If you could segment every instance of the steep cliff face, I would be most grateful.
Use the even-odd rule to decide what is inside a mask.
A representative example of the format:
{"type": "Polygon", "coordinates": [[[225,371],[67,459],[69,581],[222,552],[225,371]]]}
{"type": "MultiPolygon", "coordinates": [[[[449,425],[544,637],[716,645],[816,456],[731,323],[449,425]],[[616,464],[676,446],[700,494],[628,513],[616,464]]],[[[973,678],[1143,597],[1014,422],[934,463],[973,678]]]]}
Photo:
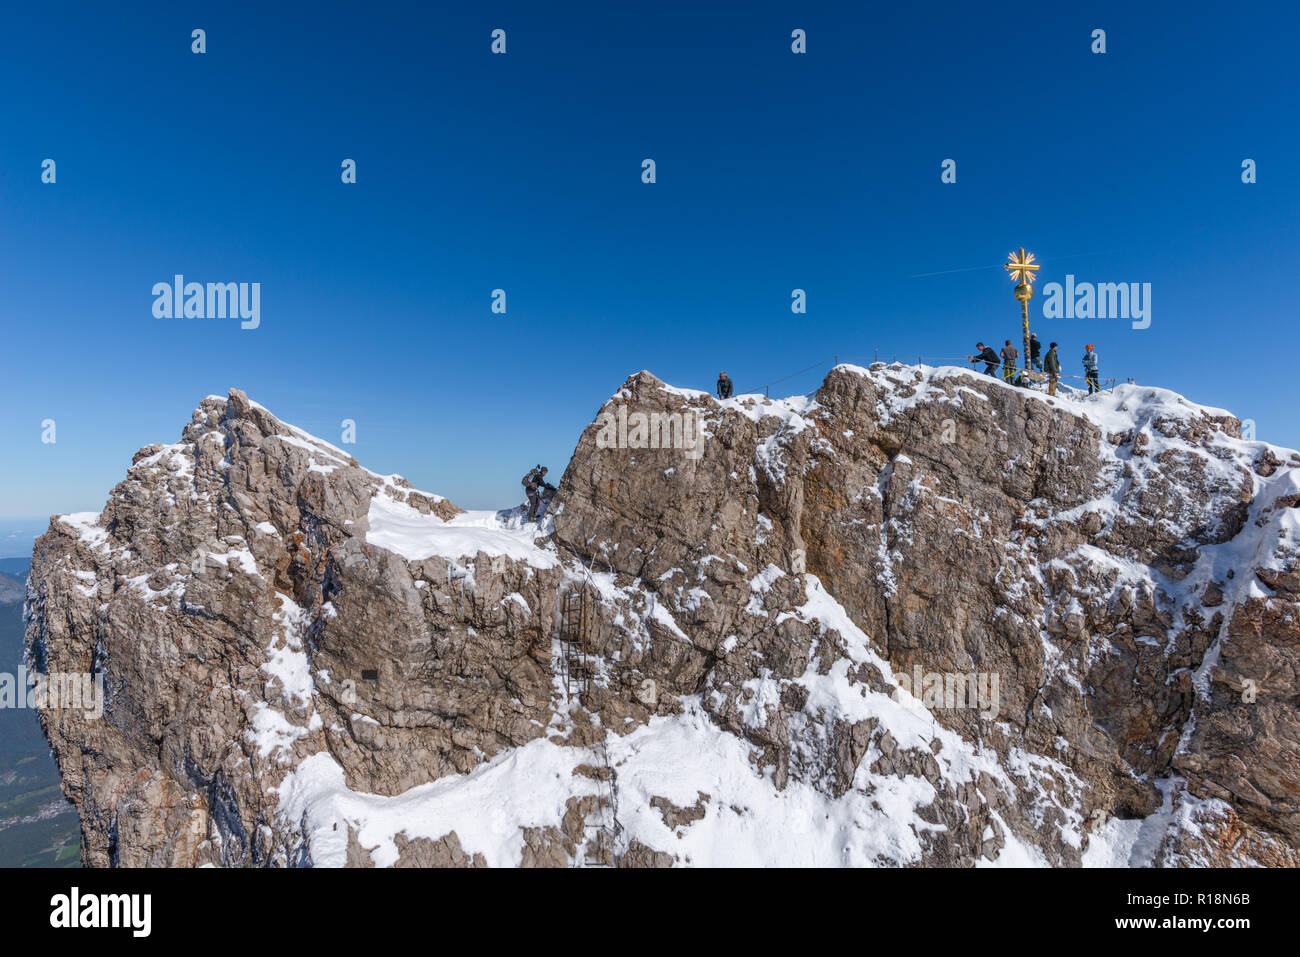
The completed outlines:
{"type": "Polygon", "coordinates": [[[57,516],[35,549],[28,601],[28,656],[39,671],[102,674],[107,694],[102,717],[50,707],[41,716],[81,820],[86,864],[550,865],[593,864],[1294,864],[1300,861],[1300,717],[1294,709],[1300,665],[1300,454],[1241,439],[1237,420],[1161,390],[1121,386],[1112,396],[1046,398],[953,368],[838,366],[814,395],[777,401],[675,390],[644,372],[630,378],[581,437],[553,508],[538,529],[511,513],[466,513],[281,422],[239,393],[205,399],[177,445],[144,448],[100,515],[57,516]],[[584,594],[590,628],[581,661],[561,638],[584,594]]]}

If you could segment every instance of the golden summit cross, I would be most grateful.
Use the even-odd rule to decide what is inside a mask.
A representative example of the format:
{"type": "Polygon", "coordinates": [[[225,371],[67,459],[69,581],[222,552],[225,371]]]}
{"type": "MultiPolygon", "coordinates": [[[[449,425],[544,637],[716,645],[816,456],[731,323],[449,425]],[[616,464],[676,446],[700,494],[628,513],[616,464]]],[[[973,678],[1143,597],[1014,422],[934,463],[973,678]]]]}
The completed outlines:
{"type": "Polygon", "coordinates": [[[1018,283],[1014,291],[1014,296],[1022,305],[1024,373],[1029,380],[1035,378],[1032,370],[1028,302],[1033,294],[1032,284],[1040,266],[1034,262],[1035,256],[1021,247],[1018,251],[1010,253],[1008,262],[1004,266],[1013,281],[1018,283]]]}
{"type": "Polygon", "coordinates": [[[1034,254],[1027,253],[1022,246],[1018,251],[1010,253],[1008,262],[1004,267],[1010,273],[1010,278],[1021,283],[1032,283],[1036,278],[1035,274],[1040,266],[1034,262],[1035,258],[1034,254]]]}

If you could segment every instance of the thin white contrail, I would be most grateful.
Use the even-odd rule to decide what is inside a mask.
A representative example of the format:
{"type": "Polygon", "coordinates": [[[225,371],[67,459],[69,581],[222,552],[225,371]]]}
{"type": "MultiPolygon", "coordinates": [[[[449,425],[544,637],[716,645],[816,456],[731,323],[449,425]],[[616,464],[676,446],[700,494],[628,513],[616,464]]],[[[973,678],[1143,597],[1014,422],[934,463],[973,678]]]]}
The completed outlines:
{"type": "MultiPolygon", "coordinates": [[[[912,275],[908,278],[922,278],[963,272],[997,268],[1001,269],[1005,264],[1001,264],[966,267],[912,275]]],[[[1109,250],[1088,253],[1074,254],[1037,261],[1041,263],[1049,263],[1090,256],[1101,255],[1116,250],[1109,250]]]]}

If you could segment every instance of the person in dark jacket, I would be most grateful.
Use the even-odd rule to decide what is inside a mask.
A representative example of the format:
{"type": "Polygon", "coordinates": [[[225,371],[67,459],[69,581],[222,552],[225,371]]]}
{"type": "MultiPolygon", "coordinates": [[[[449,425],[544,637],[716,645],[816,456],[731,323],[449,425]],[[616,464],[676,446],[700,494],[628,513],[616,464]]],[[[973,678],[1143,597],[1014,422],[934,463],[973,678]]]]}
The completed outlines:
{"type": "Polygon", "coordinates": [[[1089,395],[1101,391],[1098,378],[1099,370],[1099,360],[1093,344],[1087,344],[1083,362],[1089,395]]]}
{"type": "Polygon", "coordinates": [[[1003,363],[1003,378],[1008,384],[1012,383],[1015,378],[1016,368],[1016,361],[1019,356],[1018,351],[1012,344],[1012,342],[1009,338],[1001,351],[1001,355],[1003,363]]]}
{"type": "Polygon", "coordinates": [[[1030,354],[1030,364],[1033,369],[1039,371],[1045,371],[1040,357],[1041,349],[1041,344],[1036,335],[1031,333],[1029,344],[1030,354]]]}
{"type": "Polygon", "coordinates": [[[984,374],[993,376],[999,360],[997,353],[993,351],[991,347],[981,342],[977,342],[977,355],[968,356],[968,361],[975,363],[982,360],[986,365],[984,370],[984,374]]]}
{"type": "Polygon", "coordinates": [[[533,521],[537,516],[537,512],[540,501],[540,490],[544,483],[547,468],[539,464],[523,477],[522,481],[528,502],[526,514],[526,521],[533,521]]]}
{"type": "Polygon", "coordinates": [[[734,388],[734,382],[730,380],[725,371],[719,373],[719,378],[717,382],[717,395],[719,399],[726,399],[732,397],[734,388]]]}
{"type": "Polygon", "coordinates": [[[1057,342],[1052,342],[1044,359],[1043,368],[1048,377],[1048,394],[1054,396],[1059,382],[1060,368],[1059,356],[1057,350],[1058,346],[1057,342]]]}
{"type": "Polygon", "coordinates": [[[548,482],[544,482],[539,490],[539,504],[536,516],[539,520],[548,510],[551,502],[557,492],[557,488],[548,482]]]}

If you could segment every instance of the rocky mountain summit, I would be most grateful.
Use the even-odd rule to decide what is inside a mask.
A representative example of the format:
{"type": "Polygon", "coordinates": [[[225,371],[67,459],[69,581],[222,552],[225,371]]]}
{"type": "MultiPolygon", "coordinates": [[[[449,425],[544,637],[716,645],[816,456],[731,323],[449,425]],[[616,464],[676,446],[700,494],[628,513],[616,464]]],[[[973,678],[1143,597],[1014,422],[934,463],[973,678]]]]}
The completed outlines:
{"type": "Polygon", "coordinates": [[[283,422],[239,392],[204,399],[177,443],[143,448],[101,513],[56,516],[35,547],[27,598],[29,664],[40,673],[95,673],[105,680],[103,717],[49,707],[41,717],[81,823],[86,865],[994,865],[1293,865],[1300,862],[1300,454],[1242,438],[1237,419],[1160,389],[1121,385],[1111,395],[1047,397],[955,368],[837,366],[814,395],[778,400],[748,394],[725,400],[632,375],[581,436],[550,513],[536,526],[514,512],[466,512],[283,422]]]}

